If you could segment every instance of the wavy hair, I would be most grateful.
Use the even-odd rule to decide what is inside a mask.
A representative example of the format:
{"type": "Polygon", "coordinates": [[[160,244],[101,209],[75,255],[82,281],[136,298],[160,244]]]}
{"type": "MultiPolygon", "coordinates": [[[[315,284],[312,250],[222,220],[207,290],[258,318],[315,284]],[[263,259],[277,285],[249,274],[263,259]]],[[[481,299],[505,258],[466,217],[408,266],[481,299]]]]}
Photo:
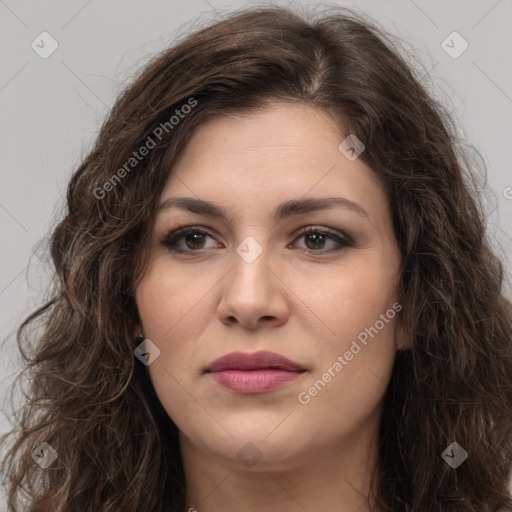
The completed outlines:
{"type": "Polygon", "coordinates": [[[185,484],[177,428],[160,404],[149,380],[147,369],[134,355],[134,329],[139,320],[133,290],[147,263],[148,245],[158,200],[172,166],[196,126],[219,114],[251,112],[274,101],[304,104],[327,112],[344,134],[355,134],[367,147],[360,157],[372,168],[389,194],[394,229],[403,258],[399,288],[403,325],[414,341],[410,350],[398,351],[387,391],[379,436],[378,468],[373,493],[380,510],[388,512],[499,512],[512,509],[512,500],[508,486],[512,462],[512,308],[502,292],[503,268],[487,237],[484,209],[467,159],[461,150],[454,120],[427,89],[391,37],[364,16],[338,7],[311,16],[275,6],[241,10],[191,33],[152,59],[119,96],[88,155],[74,172],[67,188],[67,210],[52,232],[50,243],[54,277],[45,303],[23,322],[16,335],[24,366],[16,381],[25,376],[30,384],[23,405],[12,414],[16,425],[1,441],[11,440],[1,469],[10,511],[41,512],[144,512],[185,511],[185,484]],[[468,452],[468,459],[455,470],[442,459],[442,452],[455,440],[468,452]],[[45,441],[59,454],[46,470],[34,462],[32,453],[45,441]],[[156,145],[144,155],[139,150],[151,140],[156,145]]]}

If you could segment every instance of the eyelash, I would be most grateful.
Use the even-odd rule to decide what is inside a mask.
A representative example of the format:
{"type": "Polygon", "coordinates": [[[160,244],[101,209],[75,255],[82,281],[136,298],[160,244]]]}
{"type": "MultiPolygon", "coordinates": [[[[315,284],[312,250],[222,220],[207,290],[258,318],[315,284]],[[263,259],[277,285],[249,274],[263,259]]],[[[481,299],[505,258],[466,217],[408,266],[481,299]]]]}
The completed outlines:
{"type": "MultiPolygon", "coordinates": [[[[306,227],[299,230],[293,242],[304,236],[313,233],[322,235],[329,239],[334,241],[340,245],[336,248],[325,251],[325,250],[302,249],[311,254],[324,254],[337,252],[353,244],[349,237],[345,235],[341,236],[336,233],[329,230],[316,228],[317,227],[306,227]]],[[[213,238],[213,236],[208,232],[193,226],[182,227],[170,232],[161,242],[169,251],[177,253],[199,253],[204,252],[204,249],[190,250],[177,249],[177,243],[188,234],[194,233],[198,233],[202,235],[206,235],[213,238]]]]}

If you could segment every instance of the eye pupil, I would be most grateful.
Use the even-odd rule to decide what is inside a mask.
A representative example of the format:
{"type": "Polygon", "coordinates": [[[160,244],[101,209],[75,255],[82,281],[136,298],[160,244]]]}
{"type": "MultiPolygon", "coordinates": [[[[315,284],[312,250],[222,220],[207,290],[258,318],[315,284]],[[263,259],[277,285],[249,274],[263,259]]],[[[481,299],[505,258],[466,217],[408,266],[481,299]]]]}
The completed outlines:
{"type": "Polygon", "coordinates": [[[185,236],[186,245],[190,247],[188,248],[193,248],[197,249],[201,248],[204,243],[204,234],[199,233],[195,232],[197,233],[190,233],[185,236]],[[193,245],[196,243],[200,244],[198,245],[200,246],[193,245]],[[190,245],[190,242],[192,242],[192,245],[190,245]]]}
{"type": "Polygon", "coordinates": [[[306,245],[311,249],[317,249],[322,248],[325,241],[325,235],[318,233],[311,233],[306,236],[306,245]],[[307,242],[312,239],[313,241],[313,247],[310,247],[310,244],[307,242]]]}

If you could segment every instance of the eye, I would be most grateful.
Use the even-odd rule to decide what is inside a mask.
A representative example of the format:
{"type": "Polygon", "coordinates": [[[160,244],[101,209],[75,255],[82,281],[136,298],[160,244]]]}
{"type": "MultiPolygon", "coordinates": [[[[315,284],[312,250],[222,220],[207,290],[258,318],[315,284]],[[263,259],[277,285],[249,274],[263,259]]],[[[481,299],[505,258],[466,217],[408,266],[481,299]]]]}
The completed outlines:
{"type": "Polygon", "coordinates": [[[325,253],[338,251],[352,244],[351,240],[347,237],[336,233],[329,230],[321,229],[314,227],[305,227],[298,234],[297,240],[304,237],[306,247],[304,248],[310,252],[320,252],[325,253]],[[329,240],[334,247],[328,250],[320,251],[320,249],[324,249],[326,244],[329,240]]]}
{"type": "MultiPolygon", "coordinates": [[[[296,239],[286,247],[292,248],[293,244],[301,238],[304,238],[306,247],[300,248],[313,253],[325,253],[338,251],[348,246],[352,246],[352,242],[348,237],[329,230],[312,227],[305,227],[297,235],[296,239]],[[324,250],[327,242],[331,242],[331,249],[324,250]]],[[[203,250],[216,247],[206,245],[207,238],[214,238],[209,233],[194,226],[182,227],[170,232],[161,242],[165,246],[172,252],[182,253],[199,252],[203,250]]]]}
{"type": "Polygon", "coordinates": [[[173,252],[198,252],[203,249],[207,249],[210,247],[205,246],[205,241],[207,237],[213,238],[210,234],[205,231],[198,229],[195,227],[186,227],[177,229],[169,233],[161,243],[173,252]]]}

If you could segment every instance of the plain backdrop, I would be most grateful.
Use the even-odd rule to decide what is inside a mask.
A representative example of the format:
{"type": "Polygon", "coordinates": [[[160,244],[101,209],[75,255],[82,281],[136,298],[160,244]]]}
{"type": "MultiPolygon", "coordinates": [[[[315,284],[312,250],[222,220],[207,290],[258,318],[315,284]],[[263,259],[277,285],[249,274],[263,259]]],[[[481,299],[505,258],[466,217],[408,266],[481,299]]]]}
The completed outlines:
{"type": "MultiPolygon", "coordinates": [[[[11,404],[6,390],[20,368],[20,359],[15,347],[14,333],[18,324],[41,300],[48,278],[48,268],[44,262],[44,240],[54,220],[62,210],[67,182],[72,172],[86,154],[114,100],[136,71],[158,52],[172,44],[176,38],[234,9],[258,4],[249,1],[197,0],[178,1],[92,0],[54,1],[0,0],[0,131],[1,135],[0,206],[1,263],[0,268],[0,319],[2,330],[0,365],[0,395],[3,401],[0,419],[0,434],[7,430],[11,404]],[[56,50],[49,56],[43,55],[57,45],[56,50]]],[[[366,0],[338,3],[366,13],[406,43],[405,49],[433,94],[444,103],[457,120],[466,143],[474,155],[488,190],[489,231],[509,273],[512,265],[512,151],[512,70],[510,63],[512,40],[512,0],[393,0],[366,0]]],[[[289,0],[275,3],[280,5],[309,3],[289,0]]]]}

